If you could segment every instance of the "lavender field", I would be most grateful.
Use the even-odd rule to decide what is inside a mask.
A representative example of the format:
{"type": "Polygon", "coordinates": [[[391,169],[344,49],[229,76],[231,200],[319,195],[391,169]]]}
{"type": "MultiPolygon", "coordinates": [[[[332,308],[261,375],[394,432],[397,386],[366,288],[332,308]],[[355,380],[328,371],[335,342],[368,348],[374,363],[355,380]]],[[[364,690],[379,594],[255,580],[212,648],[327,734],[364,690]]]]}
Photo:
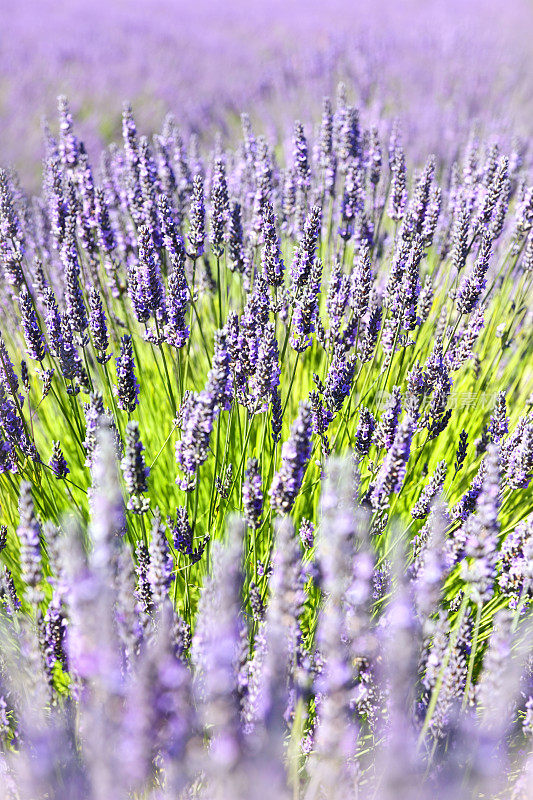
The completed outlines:
{"type": "Polygon", "coordinates": [[[533,8],[524,0],[330,2],[127,0],[2,0],[0,37],[0,800],[533,800],[533,156],[533,8]]]}

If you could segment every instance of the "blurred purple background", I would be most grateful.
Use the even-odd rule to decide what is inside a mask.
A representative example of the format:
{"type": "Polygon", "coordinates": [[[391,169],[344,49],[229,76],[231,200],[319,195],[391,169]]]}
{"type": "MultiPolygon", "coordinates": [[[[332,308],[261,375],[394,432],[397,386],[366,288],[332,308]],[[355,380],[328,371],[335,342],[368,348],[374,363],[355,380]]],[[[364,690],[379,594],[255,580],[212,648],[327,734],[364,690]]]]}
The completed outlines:
{"type": "Polygon", "coordinates": [[[533,10],[529,0],[361,0],[223,1],[143,0],[0,0],[0,87],[1,163],[14,165],[28,182],[35,180],[42,151],[40,141],[42,116],[54,117],[56,95],[66,92],[91,150],[119,133],[122,100],[131,100],[140,128],[148,133],[159,127],[166,112],[171,110],[185,129],[215,120],[226,132],[237,124],[239,111],[248,110],[275,129],[288,117],[306,117],[325,92],[332,93],[340,77],[354,87],[354,100],[371,111],[402,116],[407,136],[422,150],[445,148],[457,126],[470,125],[474,117],[491,126],[512,127],[526,134],[532,108],[532,66],[533,10]]]}

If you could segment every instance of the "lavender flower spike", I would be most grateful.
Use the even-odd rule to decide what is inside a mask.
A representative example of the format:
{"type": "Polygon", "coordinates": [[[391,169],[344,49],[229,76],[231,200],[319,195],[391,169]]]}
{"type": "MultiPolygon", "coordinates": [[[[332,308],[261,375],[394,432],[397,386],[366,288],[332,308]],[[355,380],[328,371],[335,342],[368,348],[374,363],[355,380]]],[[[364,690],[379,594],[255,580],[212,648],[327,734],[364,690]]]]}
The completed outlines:
{"type": "Polygon", "coordinates": [[[149,470],[145,463],[143,452],[144,448],[139,436],[139,424],[135,421],[129,421],[126,427],[125,442],[125,452],[121,464],[124,480],[130,496],[128,503],[128,508],[137,514],[145,513],[149,507],[149,499],[142,496],[147,489],[147,481],[149,470]]]}
{"type": "Polygon", "coordinates": [[[117,383],[116,392],[118,399],[118,405],[120,409],[129,413],[133,412],[138,404],[139,386],[135,374],[135,365],[133,353],[132,339],[130,335],[124,335],[121,340],[121,354],[116,358],[117,378],[117,383]]]}
{"type": "Polygon", "coordinates": [[[301,401],[298,416],[292,426],[289,439],[283,444],[281,453],[282,463],[280,468],[273,478],[269,493],[270,495],[272,508],[279,513],[285,514],[289,513],[293,506],[302,484],[304,473],[311,455],[311,410],[309,404],[301,401]]]}

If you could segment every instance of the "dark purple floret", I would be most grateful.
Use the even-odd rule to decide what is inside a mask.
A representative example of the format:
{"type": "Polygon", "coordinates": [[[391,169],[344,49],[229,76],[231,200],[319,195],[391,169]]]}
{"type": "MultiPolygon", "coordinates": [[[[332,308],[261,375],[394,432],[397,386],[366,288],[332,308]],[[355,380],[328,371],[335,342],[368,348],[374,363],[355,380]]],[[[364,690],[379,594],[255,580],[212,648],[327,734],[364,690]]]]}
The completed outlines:
{"type": "Polygon", "coordinates": [[[33,302],[30,296],[25,288],[23,288],[18,298],[21,312],[22,325],[28,353],[29,357],[37,361],[43,361],[46,353],[46,343],[38,322],[33,302]]]}
{"type": "Polygon", "coordinates": [[[75,240],[69,233],[65,238],[61,253],[65,271],[64,275],[65,285],[65,296],[66,314],[69,319],[69,324],[72,330],[81,333],[87,328],[88,322],[86,309],[82,291],[79,283],[80,269],[75,240]]]}
{"type": "Polygon", "coordinates": [[[285,514],[289,513],[293,506],[301,487],[304,475],[311,453],[312,446],[311,441],[311,411],[308,403],[300,402],[299,415],[291,427],[289,439],[283,444],[281,453],[282,463],[280,468],[273,478],[269,493],[273,510],[285,514]]]}
{"type": "Polygon", "coordinates": [[[455,473],[459,472],[462,468],[467,455],[468,441],[468,436],[467,431],[463,429],[459,436],[459,442],[455,458],[455,473]]]}
{"type": "Polygon", "coordinates": [[[59,442],[53,442],[53,451],[52,456],[49,462],[49,465],[53,473],[57,479],[64,479],[70,471],[59,442]]]}
{"type": "Polygon", "coordinates": [[[355,262],[355,268],[351,278],[351,303],[354,315],[360,318],[364,315],[368,308],[371,292],[373,280],[373,274],[370,259],[370,249],[365,241],[359,249],[359,252],[355,262]]]}
{"type": "Polygon", "coordinates": [[[158,207],[159,219],[163,240],[163,245],[168,252],[172,263],[184,269],[186,255],[184,242],[178,226],[176,218],[168,198],[164,195],[160,195],[158,199],[158,207]]]}
{"type": "MultiPolygon", "coordinates": [[[[9,174],[5,169],[0,168],[0,232],[2,239],[2,245],[6,245],[10,239],[15,253],[24,254],[24,245],[23,234],[16,206],[14,200],[12,179],[14,176],[9,174]]],[[[7,256],[7,251],[1,254],[7,256]]]]}
{"type": "Polygon", "coordinates": [[[441,492],[447,472],[447,465],[444,460],[439,462],[430,480],[423,490],[413,507],[411,512],[413,519],[422,519],[428,515],[432,502],[437,495],[441,492]]]}
{"type": "Polygon", "coordinates": [[[361,407],[359,423],[356,431],[354,447],[360,455],[367,455],[373,440],[375,428],[375,420],[371,412],[365,407],[361,407]]]}
{"type": "Polygon", "coordinates": [[[316,329],[319,307],[319,298],[322,274],[322,261],[316,259],[309,275],[308,281],[299,294],[292,318],[292,332],[290,340],[291,347],[298,352],[304,352],[311,344],[312,340],[311,335],[316,329]]]}
{"type": "Polygon", "coordinates": [[[208,374],[205,390],[206,394],[211,398],[214,408],[221,410],[229,410],[233,397],[233,381],[231,369],[231,360],[228,348],[227,337],[226,331],[224,329],[215,333],[215,344],[213,358],[211,368],[208,374]]]}
{"type": "Polygon", "coordinates": [[[137,421],[129,421],[126,427],[124,456],[121,462],[121,468],[128,493],[129,493],[128,508],[136,514],[145,513],[149,507],[149,499],[142,496],[148,487],[147,479],[150,471],[145,462],[143,454],[144,448],[139,433],[139,425],[137,421]]]}
{"type": "Polygon", "coordinates": [[[272,412],[271,421],[272,437],[275,444],[280,440],[283,420],[283,412],[280,393],[279,390],[272,394],[271,403],[272,401],[272,412]]]}
{"type": "Polygon", "coordinates": [[[19,388],[19,381],[9,354],[4,340],[0,333],[0,380],[14,397],[17,395],[19,388]]]}
{"type": "Polygon", "coordinates": [[[276,229],[276,220],[272,205],[268,200],[263,207],[262,229],[264,245],[263,258],[262,264],[264,273],[269,285],[275,287],[283,286],[285,267],[281,252],[281,247],[279,238],[276,229]]]}
{"type": "Polygon", "coordinates": [[[51,354],[55,357],[60,357],[62,349],[62,320],[55,296],[51,288],[46,288],[43,293],[43,301],[45,308],[45,321],[48,333],[51,354]]]}
{"type": "Polygon", "coordinates": [[[500,391],[498,395],[495,407],[489,423],[489,431],[493,442],[498,443],[508,431],[508,424],[507,409],[505,391],[500,391]]]}
{"type": "Polygon", "coordinates": [[[260,527],[263,507],[263,498],[262,481],[258,460],[254,458],[249,460],[242,489],[242,496],[244,515],[247,522],[250,527],[255,530],[260,527]]]}
{"type": "Polygon", "coordinates": [[[333,413],[329,409],[325,407],[319,391],[313,390],[309,394],[309,402],[311,410],[312,428],[313,432],[320,436],[324,452],[329,456],[329,441],[327,436],[327,432],[329,425],[333,418],[333,413]]]}
{"type": "Polygon", "coordinates": [[[306,221],[303,236],[294,257],[291,267],[291,277],[296,295],[298,295],[308,283],[310,279],[315,261],[316,251],[320,233],[321,219],[321,210],[319,206],[313,206],[310,211],[306,221]]]}
{"type": "Polygon", "coordinates": [[[138,404],[139,386],[135,374],[135,365],[131,335],[124,335],[121,340],[121,350],[120,354],[116,359],[116,367],[117,381],[116,392],[118,399],[118,405],[120,409],[129,413],[133,412],[138,404]]]}
{"type": "Polygon", "coordinates": [[[481,491],[483,480],[484,466],[483,461],[479,472],[473,479],[469,488],[454,507],[450,510],[450,516],[454,519],[458,519],[465,521],[475,508],[477,500],[481,491]]]}
{"type": "Polygon", "coordinates": [[[270,399],[279,387],[280,379],[279,351],[275,331],[275,325],[269,321],[262,332],[257,353],[257,364],[254,372],[249,381],[249,389],[248,406],[251,413],[263,412],[267,410],[270,399]]]}
{"type": "Polygon", "coordinates": [[[215,409],[212,396],[205,390],[191,396],[186,406],[182,422],[182,436],[180,441],[176,443],[176,461],[185,474],[185,479],[177,478],[177,482],[183,490],[190,491],[194,488],[197,471],[207,458],[210,438],[215,414],[215,409]]]}
{"type": "Polygon", "coordinates": [[[375,186],[379,183],[381,171],[382,159],[381,143],[380,142],[378,128],[374,125],[370,132],[370,142],[368,154],[369,168],[369,180],[372,185],[375,186]]]}
{"type": "Polygon", "coordinates": [[[324,384],[324,401],[326,405],[334,414],[341,410],[343,402],[350,393],[353,381],[356,361],[355,356],[346,356],[341,348],[337,348],[334,352],[331,362],[324,384]]]}
{"type": "Polygon", "coordinates": [[[241,204],[236,201],[232,201],[230,205],[228,235],[228,265],[231,270],[241,274],[244,270],[244,249],[242,219],[241,204]]]}
{"type": "MultiPolygon", "coordinates": [[[[31,387],[31,378],[30,373],[28,368],[28,364],[26,360],[22,359],[20,366],[21,381],[24,391],[29,394],[31,387]]],[[[0,367],[0,376],[1,374],[1,366],[0,367]]],[[[1,358],[0,363],[1,364],[1,358]]]]}
{"type": "Polygon", "coordinates": [[[204,193],[204,185],[202,175],[196,175],[193,184],[193,193],[190,211],[190,225],[188,235],[188,239],[192,249],[192,258],[199,258],[204,251],[205,233],[205,216],[204,193]]]}
{"type": "Polygon", "coordinates": [[[376,428],[375,438],[375,442],[378,446],[387,448],[388,449],[392,446],[394,439],[402,406],[402,396],[400,386],[394,386],[378,424],[376,428]]]}
{"type": "Polygon", "coordinates": [[[376,346],[382,322],[382,306],[375,302],[371,307],[369,318],[359,342],[358,347],[358,353],[361,363],[369,362],[372,359],[376,346]]]}
{"type": "MultiPolygon", "coordinates": [[[[74,337],[70,326],[68,320],[64,318],[61,321],[61,349],[59,353],[59,361],[63,375],[66,381],[72,381],[77,380],[81,383],[84,379],[84,372],[80,355],[74,341],[74,337]]],[[[76,393],[80,390],[72,386],[68,389],[76,393]]]]}
{"type": "Polygon", "coordinates": [[[407,464],[410,454],[411,444],[416,422],[415,417],[409,410],[396,429],[394,439],[388,449],[373,486],[370,497],[372,505],[375,510],[381,510],[387,506],[387,499],[391,493],[398,493],[402,488],[406,473],[407,464]]]}
{"type": "Polygon", "coordinates": [[[170,273],[168,280],[166,304],[166,313],[167,321],[164,328],[165,337],[168,344],[178,349],[184,346],[189,337],[189,327],[186,323],[186,315],[188,306],[189,292],[182,264],[176,263],[170,273]]]}
{"type": "Polygon", "coordinates": [[[465,314],[470,313],[475,309],[479,302],[483,291],[486,285],[486,275],[492,254],[492,243],[489,237],[484,237],[481,242],[476,260],[472,269],[463,279],[459,287],[457,298],[457,307],[460,313],[465,314]]]}
{"type": "Polygon", "coordinates": [[[389,217],[396,222],[402,221],[404,215],[407,199],[406,176],[405,154],[402,147],[398,145],[394,149],[394,153],[390,168],[392,173],[391,182],[391,187],[388,211],[389,217]]]}
{"type": "Polygon", "coordinates": [[[100,188],[95,188],[95,218],[97,230],[99,247],[108,254],[114,251],[117,245],[114,232],[109,213],[104,191],[100,188]]]}
{"type": "MultiPolygon", "coordinates": [[[[4,564],[0,568],[0,603],[5,606],[8,614],[11,614],[21,608],[21,603],[18,597],[17,592],[11,571],[4,564]]],[[[0,712],[1,710],[1,701],[0,703],[0,712]]]]}
{"type": "Polygon", "coordinates": [[[176,509],[176,514],[175,519],[168,517],[168,523],[169,529],[172,535],[174,548],[177,552],[190,556],[190,563],[194,563],[198,562],[203,554],[207,540],[205,540],[196,548],[194,548],[194,535],[188,517],[187,511],[185,507],[181,506],[176,509]]]}
{"type": "Polygon", "coordinates": [[[106,352],[109,346],[109,339],[106,321],[106,317],[99,291],[96,287],[90,287],[88,292],[89,310],[89,328],[93,343],[97,351],[97,361],[102,364],[107,363],[112,356],[106,352]]]}
{"type": "Polygon", "coordinates": [[[63,242],[67,222],[68,208],[65,192],[63,186],[63,175],[58,157],[50,157],[47,161],[47,167],[46,184],[49,216],[52,233],[55,241],[56,248],[59,249],[63,242]]]}
{"type": "Polygon", "coordinates": [[[3,453],[4,464],[11,462],[13,468],[15,468],[16,460],[14,448],[18,447],[24,450],[24,447],[27,440],[23,424],[15,405],[7,393],[4,384],[0,382],[0,425],[7,440],[4,444],[3,453]]]}
{"type": "Polygon", "coordinates": [[[159,219],[157,205],[157,197],[160,192],[160,188],[156,165],[153,156],[147,137],[141,136],[139,142],[139,181],[142,204],[142,217],[145,225],[149,228],[153,243],[156,248],[160,248],[162,244],[162,239],[159,224],[159,219]]]}
{"type": "Polygon", "coordinates": [[[308,148],[303,126],[301,122],[297,121],[294,126],[293,141],[293,154],[295,171],[297,176],[299,188],[306,192],[309,187],[310,179],[310,171],[308,159],[308,148]]]}
{"type": "Polygon", "coordinates": [[[164,302],[164,291],[160,272],[159,259],[155,249],[152,235],[147,227],[143,226],[139,230],[138,253],[139,260],[137,280],[138,284],[138,292],[142,297],[142,303],[152,317],[158,315],[164,302]]]}
{"type": "Polygon", "coordinates": [[[224,242],[229,209],[229,203],[227,182],[224,162],[222,158],[217,157],[214,164],[211,191],[211,239],[215,256],[220,258],[224,249],[224,242]]]}

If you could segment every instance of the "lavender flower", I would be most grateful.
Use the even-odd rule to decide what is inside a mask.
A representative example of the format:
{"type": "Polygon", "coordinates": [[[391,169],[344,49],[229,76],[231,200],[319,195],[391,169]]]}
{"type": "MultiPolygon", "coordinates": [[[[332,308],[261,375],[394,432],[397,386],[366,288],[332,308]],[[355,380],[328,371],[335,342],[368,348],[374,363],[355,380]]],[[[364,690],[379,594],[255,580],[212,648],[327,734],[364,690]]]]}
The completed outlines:
{"type": "Polygon", "coordinates": [[[65,298],[66,310],[69,321],[69,325],[72,330],[81,333],[87,328],[88,322],[86,309],[82,291],[79,282],[80,267],[79,263],[74,239],[69,233],[63,245],[61,253],[65,271],[64,277],[65,281],[65,298]]]}
{"type": "Polygon", "coordinates": [[[411,511],[411,514],[414,519],[423,519],[429,512],[432,500],[441,492],[447,472],[447,466],[446,461],[440,461],[437,465],[433,474],[430,480],[423,490],[411,511]]]}
{"type": "Polygon", "coordinates": [[[214,162],[211,192],[212,218],[211,221],[211,237],[214,255],[218,258],[222,255],[224,247],[223,243],[225,236],[225,231],[229,209],[228,189],[224,162],[221,157],[217,157],[214,162]]]}
{"type": "Polygon", "coordinates": [[[240,203],[233,201],[230,205],[228,236],[228,252],[229,266],[231,270],[240,273],[244,272],[244,247],[243,238],[242,215],[241,207],[240,203]]]}
{"type": "Polygon", "coordinates": [[[53,452],[49,464],[50,468],[57,479],[64,479],[70,471],[59,442],[53,442],[53,452]]]}
{"type": "Polygon", "coordinates": [[[279,513],[288,514],[292,508],[300,490],[307,464],[311,455],[311,412],[308,404],[303,402],[300,404],[298,417],[292,425],[289,439],[283,444],[281,453],[282,463],[281,467],[274,477],[269,492],[272,508],[279,513]]]}
{"type": "Polygon", "coordinates": [[[261,475],[257,459],[253,458],[249,460],[242,489],[242,495],[244,514],[247,523],[253,530],[257,530],[261,523],[261,517],[263,509],[263,495],[261,475]]]}
{"type": "Polygon", "coordinates": [[[267,410],[270,398],[277,392],[279,386],[281,369],[279,363],[279,353],[274,324],[269,322],[262,332],[257,353],[257,364],[254,372],[249,381],[249,389],[248,406],[251,413],[263,412],[267,410]]]}
{"type": "Polygon", "coordinates": [[[215,333],[215,346],[211,369],[208,374],[205,392],[210,397],[214,408],[222,410],[230,410],[233,394],[233,383],[231,371],[231,361],[228,349],[226,332],[222,330],[215,333]]]}
{"type": "Polygon", "coordinates": [[[121,468],[129,495],[128,508],[137,514],[145,513],[149,507],[149,499],[142,496],[147,490],[147,480],[150,470],[146,465],[143,454],[144,447],[140,439],[138,421],[129,421],[126,427],[124,457],[121,462],[121,468]]]}
{"type": "Polygon", "coordinates": [[[486,469],[481,490],[477,502],[477,513],[470,516],[467,521],[465,531],[466,538],[465,553],[469,560],[463,564],[463,577],[470,587],[471,595],[474,602],[481,603],[489,599],[493,593],[496,575],[497,547],[499,528],[498,518],[500,481],[499,472],[499,454],[497,445],[491,444],[488,449],[486,460],[486,469]]]}
{"type": "Polygon", "coordinates": [[[179,349],[184,346],[188,339],[190,330],[186,323],[186,316],[189,294],[182,264],[176,263],[168,279],[166,310],[167,314],[167,322],[164,328],[166,340],[170,345],[179,349]]]}
{"type": "Polygon", "coordinates": [[[401,490],[405,479],[407,463],[409,457],[412,438],[417,418],[409,408],[403,419],[397,428],[391,445],[381,466],[371,490],[370,500],[374,509],[383,508],[387,502],[387,498],[392,492],[397,493],[401,490]]]}
{"type": "Polygon", "coordinates": [[[207,457],[210,437],[213,425],[215,411],[212,397],[205,390],[192,396],[187,405],[182,424],[182,438],[176,445],[176,461],[185,474],[183,479],[178,478],[177,481],[182,489],[189,491],[193,489],[198,469],[207,457]]]}
{"type": "Polygon", "coordinates": [[[281,401],[281,397],[279,391],[277,391],[272,394],[271,402],[272,400],[272,408],[271,425],[273,441],[276,443],[280,440],[283,421],[283,411],[281,401]]]}
{"type": "Polygon", "coordinates": [[[164,299],[164,293],[157,256],[151,231],[143,225],[139,232],[138,251],[139,261],[137,279],[137,295],[140,306],[145,309],[148,316],[155,316],[160,312],[164,299]]]}
{"type": "Polygon", "coordinates": [[[40,540],[41,530],[40,525],[35,514],[34,503],[31,491],[31,485],[25,481],[20,485],[19,506],[19,514],[20,518],[17,532],[21,545],[20,558],[22,576],[25,584],[28,588],[28,598],[31,603],[38,603],[42,598],[42,593],[39,587],[42,579],[42,561],[40,540]]]}
{"type": "Polygon", "coordinates": [[[199,258],[202,254],[204,250],[205,232],[204,186],[201,175],[196,175],[193,184],[193,197],[191,205],[190,218],[190,226],[188,238],[192,248],[192,253],[194,258],[199,258]]]}
{"type": "Polygon", "coordinates": [[[120,409],[129,413],[133,412],[138,404],[139,386],[135,376],[135,365],[133,353],[132,339],[130,335],[124,335],[121,340],[121,350],[120,354],[116,359],[117,381],[116,392],[118,400],[118,405],[120,409]]]}
{"type": "Polygon", "coordinates": [[[374,436],[374,440],[377,445],[389,449],[393,443],[398,424],[398,420],[401,412],[401,390],[399,386],[394,386],[392,392],[377,426],[374,436]]]}
{"type": "Polygon", "coordinates": [[[97,350],[97,361],[102,364],[107,363],[111,357],[107,352],[109,345],[109,339],[106,321],[106,316],[104,311],[101,297],[98,291],[95,287],[91,287],[88,292],[89,306],[90,312],[88,322],[89,328],[94,345],[97,350]]]}
{"type": "Polygon", "coordinates": [[[459,287],[457,298],[457,307],[460,313],[464,314],[472,312],[478,304],[482,293],[486,285],[486,275],[492,253],[491,240],[486,236],[481,243],[475,263],[471,273],[464,277],[459,287]]]}
{"type": "Polygon", "coordinates": [[[244,745],[236,687],[236,667],[240,638],[239,612],[241,587],[243,579],[240,566],[243,530],[240,522],[234,521],[231,526],[228,546],[224,551],[219,548],[214,561],[216,565],[214,574],[205,587],[200,602],[197,626],[193,641],[193,655],[199,677],[198,688],[201,704],[200,708],[204,724],[210,726],[211,754],[208,764],[208,779],[214,780],[219,787],[225,786],[227,790],[231,787],[243,756],[244,745]]]}
{"type": "Polygon", "coordinates": [[[281,253],[281,248],[279,238],[276,231],[276,220],[272,205],[269,200],[264,204],[263,211],[263,217],[262,228],[264,244],[263,259],[263,269],[269,285],[275,287],[279,287],[283,285],[285,268],[283,259],[281,253]]]}
{"type": "Polygon", "coordinates": [[[291,276],[296,294],[302,291],[310,279],[313,268],[320,231],[321,217],[321,208],[315,205],[311,210],[305,224],[303,237],[294,257],[291,267],[291,276]]]}
{"type": "Polygon", "coordinates": [[[355,436],[355,448],[359,454],[363,456],[368,454],[373,441],[375,429],[375,420],[371,412],[366,407],[362,407],[360,413],[359,422],[355,436]]]}
{"type": "Polygon", "coordinates": [[[26,289],[23,289],[19,296],[19,301],[21,313],[23,330],[29,357],[37,361],[42,362],[45,356],[47,350],[45,340],[38,322],[33,302],[26,289]]]}
{"type": "Polygon", "coordinates": [[[308,282],[302,290],[296,304],[292,319],[292,332],[290,343],[294,350],[298,352],[304,352],[311,344],[311,334],[315,331],[318,313],[318,308],[322,271],[322,262],[317,259],[313,265],[308,278],[308,282]]]}
{"type": "Polygon", "coordinates": [[[532,568],[533,558],[533,521],[530,517],[518,525],[505,539],[502,545],[499,556],[499,572],[498,583],[501,590],[509,599],[509,608],[524,610],[533,597],[533,572],[532,568]]]}
{"type": "Polygon", "coordinates": [[[147,577],[150,587],[151,593],[151,597],[156,607],[160,607],[164,602],[167,597],[172,578],[173,564],[169,549],[166,533],[166,528],[161,521],[161,517],[158,507],[154,512],[149,549],[149,565],[147,571],[147,577]]]}
{"type": "Polygon", "coordinates": [[[489,427],[489,431],[493,442],[498,443],[508,431],[508,419],[506,415],[506,403],[505,392],[501,391],[498,395],[495,408],[490,420],[489,427]]]}
{"type": "Polygon", "coordinates": [[[313,523],[306,518],[302,518],[299,529],[299,535],[304,548],[310,549],[314,546],[315,532],[315,527],[313,523]]]}

